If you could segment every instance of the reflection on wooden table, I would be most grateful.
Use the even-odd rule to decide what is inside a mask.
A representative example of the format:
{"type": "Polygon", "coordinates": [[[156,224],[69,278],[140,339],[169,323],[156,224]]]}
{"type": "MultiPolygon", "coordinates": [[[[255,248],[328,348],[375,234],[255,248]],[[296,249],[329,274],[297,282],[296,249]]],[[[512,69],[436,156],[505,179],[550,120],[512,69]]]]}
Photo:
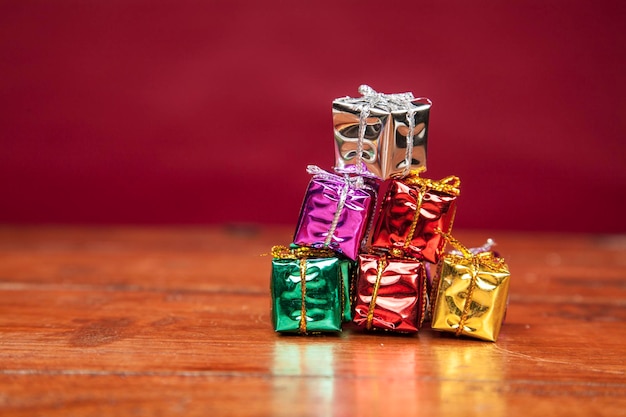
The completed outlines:
{"type": "Polygon", "coordinates": [[[461,414],[465,416],[520,415],[624,415],[626,408],[626,339],[622,330],[626,321],[626,236],[534,234],[458,230],[455,235],[469,245],[481,245],[487,237],[494,237],[511,270],[510,302],[506,322],[496,343],[460,338],[423,328],[414,336],[365,333],[349,326],[338,336],[283,336],[272,332],[269,316],[270,259],[267,255],[272,245],[289,243],[292,231],[281,227],[219,228],[124,228],[0,227],[0,415],[183,415],[187,416],[230,415],[280,416],[325,415],[352,416],[461,414]]]}

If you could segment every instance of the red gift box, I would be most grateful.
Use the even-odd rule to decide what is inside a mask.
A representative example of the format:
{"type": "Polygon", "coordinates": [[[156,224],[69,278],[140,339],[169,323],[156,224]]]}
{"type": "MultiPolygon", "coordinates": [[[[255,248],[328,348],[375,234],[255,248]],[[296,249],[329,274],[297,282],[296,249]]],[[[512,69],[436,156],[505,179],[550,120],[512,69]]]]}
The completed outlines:
{"type": "Polygon", "coordinates": [[[451,176],[438,181],[418,177],[415,172],[411,175],[399,180],[392,180],[377,215],[370,245],[373,248],[386,250],[397,256],[401,254],[433,263],[437,263],[446,241],[434,230],[439,229],[447,233],[451,232],[456,206],[456,199],[459,193],[460,178],[451,176]]]}
{"type": "Polygon", "coordinates": [[[359,273],[356,284],[356,296],[353,322],[359,327],[369,330],[380,329],[404,333],[415,333],[420,328],[425,316],[427,300],[427,294],[424,264],[418,260],[402,258],[390,258],[385,255],[363,254],[359,256],[359,273]]]}

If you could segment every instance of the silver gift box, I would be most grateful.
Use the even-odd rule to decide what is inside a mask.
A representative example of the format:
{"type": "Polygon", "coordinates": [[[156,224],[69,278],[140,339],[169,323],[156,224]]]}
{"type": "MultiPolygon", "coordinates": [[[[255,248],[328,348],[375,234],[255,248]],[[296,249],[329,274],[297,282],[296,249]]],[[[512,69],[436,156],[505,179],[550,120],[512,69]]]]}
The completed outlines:
{"type": "Polygon", "coordinates": [[[431,101],[425,98],[415,98],[411,93],[389,94],[379,93],[367,86],[360,86],[359,91],[363,96],[356,98],[347,97],[335,99],[332,106],[335,143],[335,166],[337,170],[367,171],[381,179],[396,178],[408,175],[410,170],[426,170],[428,124],[431,101]]]}

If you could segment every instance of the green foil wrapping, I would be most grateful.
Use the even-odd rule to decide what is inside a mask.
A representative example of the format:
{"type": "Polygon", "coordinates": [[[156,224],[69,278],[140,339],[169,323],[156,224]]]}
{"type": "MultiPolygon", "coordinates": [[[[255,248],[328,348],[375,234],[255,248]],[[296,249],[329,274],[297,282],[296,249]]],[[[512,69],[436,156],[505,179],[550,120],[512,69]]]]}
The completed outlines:
{"type": "Polygon", "coordinates": [[[348,322],[353,319],[352,308],[352,295],[354,291],[354,286],[357,262],[344,259],[339,259],[341,276],[343,293],[343,321],[348,322]]]}
{"type": "Polygon", "coordinates": [[[341,332],[342,321],[349,321],[352,317],[350,303],[350,290],[354,268],[354,262],[336,257],[318,258],[305,258],[287,259],[275,257],[272,261],[271,293],[272,299],[272,319],[274,328],[277,332],[286,333],[304,333],[341,332]]]}

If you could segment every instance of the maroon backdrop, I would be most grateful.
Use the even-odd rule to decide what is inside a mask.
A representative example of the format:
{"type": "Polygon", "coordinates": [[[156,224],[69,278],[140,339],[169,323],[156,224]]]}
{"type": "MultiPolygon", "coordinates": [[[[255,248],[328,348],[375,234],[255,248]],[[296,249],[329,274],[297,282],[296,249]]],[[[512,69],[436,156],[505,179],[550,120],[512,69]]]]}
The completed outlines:
{"type": "Polygon", "coordinates": [[[624,211],[626,115],[626,2],[620,1],[390,1],[259,1],[125,0],[0,1],[0,223],[295,223],[307,182],[306,165],[313,163],[329,169],[333,164],[332,99],[355,94],[363,82],[385,93],[409,91],[432,100],[427,177],[438,178],[455,173],[462,181],[456,227],[529,230],[626,232],[624,211]]]}

